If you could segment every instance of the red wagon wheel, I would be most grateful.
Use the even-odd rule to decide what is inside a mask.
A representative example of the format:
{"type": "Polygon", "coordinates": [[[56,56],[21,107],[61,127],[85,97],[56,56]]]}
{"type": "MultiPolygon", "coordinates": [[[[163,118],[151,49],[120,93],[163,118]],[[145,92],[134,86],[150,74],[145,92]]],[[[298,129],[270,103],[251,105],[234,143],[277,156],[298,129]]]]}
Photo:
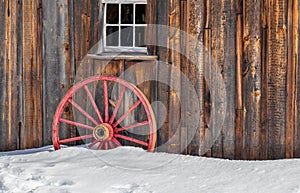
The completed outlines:
{"type": "Polygon", "coordinates": [[[120,146],[125,142],[142,147],[148,151],[154,151],[156,140],[156,123],[153,111],[149,102],[143,93],[136,87],[130,83],[117,77],[101,76],[96,76],[94,77],[90,77],[74,85],[66,94],[58,105],[54,118],[52,132],[52,139],[55,150],[58,150],[62,144],[77,144],[85,140],[89,140],[88,145],[89,148],[102,149],[108,149],[120,146]],[[140,122],[130,123],[126,123],[125,119],[137,109],[145,111],[145,119],[140,122]],[[124,104],[124,96],[127,91],[132,92],[136,99],[130,107],[122,112],[120,111],[121,104],[124,104]],[[104,96],[101,97],[102,105],[96,102],[96,97],[94,97],[89,87],[96,84],[100,86],[104,96]],[[80,114],[85,119],[75,120],[69,119],[64,117],[64,113],[69,111],[70,107],[73,107],[74,111],[80,114]],[[113,103],[109,98],[109,85],[113,84],[119,88],[118,98],[113,103]],[[137,130],[141,128],[147,132],[142,138],[138,135],[129,135],[125,134],[135,129],[137,130]],[[62,130],[70,129],[70,127],[75,127],[81,134],[73,135],[64,135],[62,130]],[[77,93],[82,93],[79,101],[86,101],[85,107],[82,106],[74,99],[77,93]],[[93,115],[84,108],[87,106],[93,111],[93,115]]]}

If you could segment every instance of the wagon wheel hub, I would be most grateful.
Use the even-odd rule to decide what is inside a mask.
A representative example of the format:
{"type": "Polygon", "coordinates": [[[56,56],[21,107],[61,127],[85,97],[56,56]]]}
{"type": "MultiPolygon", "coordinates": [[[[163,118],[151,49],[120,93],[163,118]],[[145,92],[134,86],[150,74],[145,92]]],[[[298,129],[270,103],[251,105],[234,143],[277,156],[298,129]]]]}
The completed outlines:
{"type": "Polygon", "coordinates": [[[103,141],[110,140],[113,136],[113,130],[112,126],[106,123],[104,123],[100,125],[95,127],[95,129],[93,131],[93,135],[95,139],[99,141],[103,141]]]}

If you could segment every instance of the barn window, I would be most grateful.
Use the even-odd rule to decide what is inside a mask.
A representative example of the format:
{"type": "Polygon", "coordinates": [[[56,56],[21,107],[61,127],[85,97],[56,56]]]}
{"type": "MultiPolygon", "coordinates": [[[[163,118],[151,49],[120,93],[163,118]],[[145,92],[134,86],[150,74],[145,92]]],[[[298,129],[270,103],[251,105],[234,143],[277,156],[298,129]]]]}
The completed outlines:
{"type": "Polygon", "coordinates": [[[104,16],[103,39],[104,51],[109,52],[117,51],[126,52],[145,52],[147,51],[145,43],[146,39],[146,26],[147,28],[146,19],[146,8],[147,0],[104,0],[104,16]]]}

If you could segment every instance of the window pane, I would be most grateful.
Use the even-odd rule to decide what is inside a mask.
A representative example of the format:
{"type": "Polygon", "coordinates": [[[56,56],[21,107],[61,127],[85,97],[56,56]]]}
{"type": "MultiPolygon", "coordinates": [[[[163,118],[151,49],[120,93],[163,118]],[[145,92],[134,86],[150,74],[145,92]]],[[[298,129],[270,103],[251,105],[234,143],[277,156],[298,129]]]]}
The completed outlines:
{"type": "Polygon", "coordinates": [[[138,47],[145,47],[146,38],[145,33],[146,35],[145,31],[146,33],[146,27],[136,27],[135,30],[135,46],[138,47]]]}
{"type": "Polygon", "coordinates": [[[106,23],[109,24],[118,24],[119,22],[119,5],[117,4],[107,4],[107,10],[106,23]]]}
{"type": "Polygon", "coordinates": [[[136,4],[136,8],[135,23],[138,24],[146,24],[146,16],[145,18],[146,12],[146,5],[144,4],[136,4]]]}
{"type": "Polygon", "coordinates": [[[133,24],[133,4],[121,4],[121,23],[124,24],[133,24]]]}
{"type": "Polygon", "coordinates": [[[121,46],[127,46],[132,47],[133,45],[133,28],[130,26],[122,26],[121,29],[121,46]]]}
{"type": "Polygon", "coordinates": [[[106,31],[107,36],[106,39],[106,45],[109,46],[118,46],[119,44],[119,27],[117,26],[107,26],[106,31]]]}

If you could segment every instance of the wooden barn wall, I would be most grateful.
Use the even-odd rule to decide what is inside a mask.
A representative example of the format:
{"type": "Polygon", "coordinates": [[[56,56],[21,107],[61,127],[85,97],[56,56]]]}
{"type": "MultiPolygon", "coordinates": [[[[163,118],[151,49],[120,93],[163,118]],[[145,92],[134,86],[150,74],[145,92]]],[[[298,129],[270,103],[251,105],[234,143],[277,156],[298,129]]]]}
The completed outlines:
{"type": "Polygon", "coordinates": [[[0,88],[1,92],[0,99],[0,112],[1,116],[0,125],[1,130],[0,141],[0,150],[10,150],[36,147],[51,144],[51,132],[53,116],[57,106],[64,93],[70,88],[73,83],[75,72],[82,58],[93,45],[99,41],[99,1],[97,0],[25,0],[0,0],[0,7],[0,77],[1,75],[0,88]]]}
{"type": "MultiPolygon", "coordinates": [[[[194,44],[171,32],[159,33],[156,37],[157,41],[163,42],[169,49],[157,47],[156,52],[160,60],[177,67],[187,76],[193,84],[200,98],[201,113],[200,117],[201,123],[199,127],[193,134],[193,139],[190,144],[186,144],[190,129],[188,125],[189,121],[189,105],[193,105],[195,101],[188,101],[188,106],[180,106],[187,110],[182,124],[188,127],[181,127],[180,135],[161,151],[234,159],[271,159],[299,157],[300,148],[299,135],[299,66],[299,0],[260,0],[256,1],[246,0],[179,0],[157,1],[149,1],[156,4],[156,15],[154,23],[168,25],[187,32],[199,40],[220,68],[223,79],[226,85],[226,93],[224,97],[227,103],[224,123],[218,138],[212,141],[215,132],[209,125],[210,108],[211,104],[209,91],[206,84],[204,64],[208,62],[205,58],[197,58],[200,53],[193,51],[197,49],[194,44]],[[179,44],[183,55],[173,52],[179,44]],[[195,64],[187,60],[185,56],[199,62],[195,64]],[[188,147],[184,149],[179,147],[188,147]]],[[[178,107],[177,97],[186,100],[190,100],[185,91],[185,87],[173,81],[172,76],[178,76],[171,71],[167,74],[161,74],[158,69],[158,76],[169,76],[169,85],[181,86],[180,95],[175,96],[171,94],[171,90],[165,85],[158,84],[158,100],[166,101],[169,116],[158,134],[159,143],[165,143],[174,133],[174,127],[177,123],[174,119],[177,115],[172,114],[178,107]]]]}
{"type": "MultiPolygon", "coordinates": [[[[205,0],[148,0],[148,22],[154,24],[167,25],[186,32],[198,39],[220,68],[222,77],[226,85],[226,111],[224,124],[217,139],[213,140],[216,131],[209,126],[211,102],[211,93],[205,79],[205,65],[210,58],[199,57],[200,50],[187,38],[181,36],[177,31],[149,33],[151,43],[160,42],[161,47],[149,46],[149,53],[157,55],[159,60],[175,66],[188,77],[200,98],[201,107],[199,128],[192,128],[189,109],[195,105],[187,90],[185,83],[180,83],[181,78],[177,71],[172,70],[166,74],[160,71],[160,67],[149,69],[135,69],[136,80],[146,78],[148,72],[157,73],[158,78],[168,77],[170,85],[182,91],[175,96],[169,86],[159,83],[147,83],[141,87],[151,101],[158,100],[165,104],[169,114],[163,124],[158,117],[158,125],[163,125],[158,133],[158,146],[165,144],[171,137],[173,142],[161,147],[160,151],[234,159],[270,159],[300,157],[300,111],[299,36],[299,0],[205,0]],[[182,118],[179,134],[175,129],[178,124],[177,118],[182,118]],[[181,109],[187,112],[183,115],[175,114],[181,109]],[[181,105],[180,98],[189,101],[181,105]],[[175,51],[181,49],[181,54],[175,51]],[[187,58],[192,58],[197,64],[187,58]],[[192,140],[188,143],[190,136],[192,140]]],[[[100,0],[0,0],[0,126],[1,130],[0,141],[0,150],[11,150],[28,148],[51,144],[51,128],[56,106],[64,94],[73,84],[76,72],[82,59],[88,51],[101,38],[101,7],[100,0]]],[[[113,62],[104,69],[103,74],[118,75],[135,62],[113,62]]],[[[95,72],[102,68],[101,62],[92,60],[91,63],[98,67],[95,72]]]]}

